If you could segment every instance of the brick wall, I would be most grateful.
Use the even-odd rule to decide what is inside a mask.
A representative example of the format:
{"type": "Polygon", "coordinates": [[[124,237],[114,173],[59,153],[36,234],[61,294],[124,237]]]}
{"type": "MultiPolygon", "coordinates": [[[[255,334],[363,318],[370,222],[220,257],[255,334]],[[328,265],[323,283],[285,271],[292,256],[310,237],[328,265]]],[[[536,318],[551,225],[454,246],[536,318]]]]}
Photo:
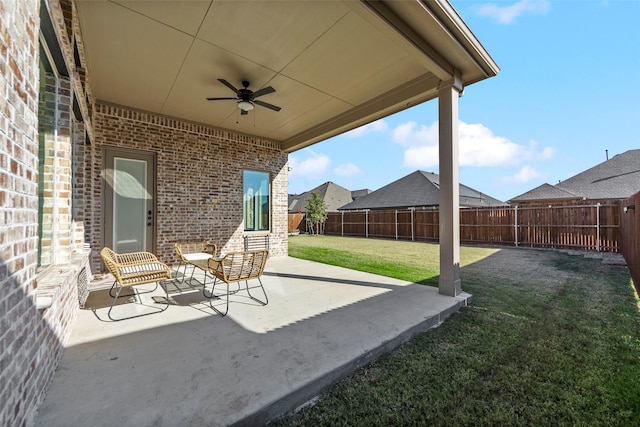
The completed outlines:
{"type": "Polygon", "coordinates": [[[38,331],[41,325],[33,300],[36,286],[38,201],[37,192],[38,158],[37,123],[38,63],[37,43],[38,0],[26,0],[0,5],[0,118],[0,203],[2,207],[0,225],[0,322],[0,425],[22,425],[29,417],[38,393],[33,380],[38,360],[38,331]]]}
{"type": "MultiPolygon", "coordinates": [[[[0,207],[0,355],[0,426],[34,425],[37,410],[62,354],[64,344],[79,309],[77,279],[81,270],[88,271],[88,254],[78,250],[73,244],[72,230],[77,231],[76,219],[72,218],[73,168],[71,130],[75,127],[71,111],[76,77],[53,79],[43,75],[43,96],[39,99],[40,80],[39,53],[39,24],[40,0],[0,0],[0,207]],[[43,217],[49,214],[48,223],[52,226],[43,231],[43,244],[52,250],[44,257],[43,264],[54,264],[38,272],[39,204],[43,217]],[[39,148],[47,152],[48,162],[39,162],[39,148]],[[38,183],[41,178],[44,199],[39,203],[38,183]]],[[[61,7],[57,0],[48,0],[46,4],[56,28],[57,40],[52,41],[68,55],[72,51],[61,7]]]]}
{"type": "MultiPolygon", "coordinates": [[[[287,254],[287,154],[281,150],[278,143],[201,125],[109,105],[98,105],[94,114],[95,143],[91,145],[93,164],[92,170],[93,182],[92,216],[96,225],[104,223],[102,207],[103,188],[102,175],[104,147],[127,148],[155,153],[157,164],[156,199],[157,255],[166,263],[177,263],[173,243],[180,240],[208,239],[217,243],[221,251],[242,250],[244,243],[243,237],[242,170],[247,169],[270,172],[272,181],[271,227],[270,252],[273,257],[287,254]],[[205,196],[213,199],[215,203],[205,203],[205,196]]],[[[101,229],[96,226],[91,230],[92,246],[99,249],[103,246],[101,229]]],[[[99,268],[98,250],[94,250],[93,270],[99,268]]]]}

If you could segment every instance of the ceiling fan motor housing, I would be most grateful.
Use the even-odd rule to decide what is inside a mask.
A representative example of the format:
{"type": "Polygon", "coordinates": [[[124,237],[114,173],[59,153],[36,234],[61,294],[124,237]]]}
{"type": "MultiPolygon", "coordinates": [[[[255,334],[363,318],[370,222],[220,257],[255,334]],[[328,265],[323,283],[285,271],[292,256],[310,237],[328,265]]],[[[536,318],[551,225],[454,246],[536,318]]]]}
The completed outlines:
{"type": "Polygon", "coordinates": [[[254,95],[253,91],[250,90],[245,88],[246,89],[239,89],[238,92],[238,98],[243,101],[251,101],[254,99],[254,95]]]}

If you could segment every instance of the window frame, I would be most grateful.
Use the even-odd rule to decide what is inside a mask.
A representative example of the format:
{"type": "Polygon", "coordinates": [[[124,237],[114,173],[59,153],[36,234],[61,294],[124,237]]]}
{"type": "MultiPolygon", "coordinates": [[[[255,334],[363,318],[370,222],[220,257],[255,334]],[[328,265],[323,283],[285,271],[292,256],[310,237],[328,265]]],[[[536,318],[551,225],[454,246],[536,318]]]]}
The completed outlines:
{"type": "MultiPolygon", "coordinates": [[[[41,32],[39,36],[39,62],[40,72],[44,71],[45,75],[40,75],[40,83],[38,89],[38,101],[39,105],[38,114],[38,242],[37,271],[42,271],[57,263],[57,242],[56,237],[58,230],[56,221],[58,201],[55,195],[55,189],[56,179],[55,156],[51,156],[47,151],[46,142],[47,135],[51,138],[55,138],[56,130],[56,121],[58,102],[57,97],[58,85],[60,74],[46,39],[41,32]],[[56,100],[52,110],[46,107],[46,102],[40,98],[48,93],[43,91],[47,73],[55,79],[56,100]],[[52,123],[47,123],[47,115],[51,115],[52,123]],[[47,130],[51,130],[54,136],[49,135],[47,130]],[[49,175],[49,179],[44,178],[49,175]]],[[[48,150],[55,152],[55,141],[51,141],[52,146],[48,150]]]]}
{"type": "Polygon", "coordinates": [[[243,218],[243,231],[246,233],[261,233],[270,232],[271,226],[272,209],[271,204],[272,195],[271,180],[271,173],[267,171],[263,171],[250,169],[243,169],[242,176],[243,189],[242,194],[243,218]],[[251,193],[252,202],[250,205],[247,194],[251,193]],[[266,197],[266,203],[259,200],[264,197],[266,197]],[[261,190],[266,190],[266,196],[262,194],[261,190]],[[266,212],[263,210],[266,206],[266,212]],[[250,178],[253,174],[253,179],[250,178]]]}

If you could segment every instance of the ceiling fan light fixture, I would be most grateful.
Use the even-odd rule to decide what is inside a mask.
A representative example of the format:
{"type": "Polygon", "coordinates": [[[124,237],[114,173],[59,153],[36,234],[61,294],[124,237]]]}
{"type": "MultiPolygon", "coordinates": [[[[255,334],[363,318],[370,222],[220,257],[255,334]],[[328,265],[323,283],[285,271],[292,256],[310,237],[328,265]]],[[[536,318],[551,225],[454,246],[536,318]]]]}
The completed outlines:
{"type": "Polygon", "coordinates": [[[253,109],[254,109],[254,105],[251,102],[242,100],[244,101],[238,101],[238,106],[241,110],[245,111],[249,111],[253,109]]]}

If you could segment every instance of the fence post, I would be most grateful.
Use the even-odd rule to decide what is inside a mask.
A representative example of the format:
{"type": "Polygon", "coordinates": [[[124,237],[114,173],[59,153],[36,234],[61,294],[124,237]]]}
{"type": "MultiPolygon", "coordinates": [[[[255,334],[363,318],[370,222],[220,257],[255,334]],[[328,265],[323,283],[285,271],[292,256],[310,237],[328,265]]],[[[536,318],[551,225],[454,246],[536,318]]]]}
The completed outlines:
{"type": "Polygon", "coordinates": [[[515,206],[514,210],[515,226],[515,247],[518,247],[518,206],[515,206]]]}
{"type": "Polygon", "coordinates": [[[395,235],[397,241],[398,239],[398,211],[396,208],[395,213],[395,235]]]}
{"type": "Polygon", "coordinates": [[[369,227],[368,220],[368,210],[366,210],[365,213],[365,237],[368,238],[368,225],[369,227]]]}
{"type": "Polygon", "coordinates": [[[341,236],[344,236],[344,211],[341,211],[341,236]]]}
{"type": "Polygon", "coordinates": [[[596,223],[597,230],[596,251],[600,253],[600,238],[601,240],[600,231],[600,208],[601,204],[597,202],[596,207],[596,219],[597,225],[596,223]]]}
{"type": "Polygon", "coordinates": [[[414,208],[410,208],[411,212],[411,240],[414,241],[414,208]]]}

